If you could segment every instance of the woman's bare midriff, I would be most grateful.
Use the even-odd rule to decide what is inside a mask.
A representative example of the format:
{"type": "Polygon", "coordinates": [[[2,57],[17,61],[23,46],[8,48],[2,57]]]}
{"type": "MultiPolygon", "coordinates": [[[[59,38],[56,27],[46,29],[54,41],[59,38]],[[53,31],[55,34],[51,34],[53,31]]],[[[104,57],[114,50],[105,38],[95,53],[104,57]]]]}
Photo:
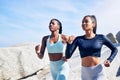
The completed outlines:
{"type": "Polygon", "coordinates": [[[89,67],[94,66],[100,64],[100,58],[98,57],[89,56],[82,58],[82,66],[89,67]]]}
{"type": "Polygon", "coordinates": [[[48,52],[50,61],[54,61],[61,60],[62,56],[63,56],[62,53],[49,53],[48,52]]]}

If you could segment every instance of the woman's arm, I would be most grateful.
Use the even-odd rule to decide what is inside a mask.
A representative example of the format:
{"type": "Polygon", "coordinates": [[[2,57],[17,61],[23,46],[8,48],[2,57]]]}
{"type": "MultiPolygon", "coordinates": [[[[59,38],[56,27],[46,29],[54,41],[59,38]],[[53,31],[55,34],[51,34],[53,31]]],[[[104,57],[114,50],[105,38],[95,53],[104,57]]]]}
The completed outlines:
{"type": "Polygon", "coordinates": [[[41,48],[40,45],[37,45],[35,48],[35,50],[39,58],[42,59],[43,58],[46,46],[46,43],[48,36],[45,36],[44,38],[43,36],[41,48]]]}
{"type": "Polygon", "coordinates": [[[65,54],[66,58],[69,59],[71,57],[77,46],[77,38],[73,37],[75,38],[72,37],[74,36],[70,36],[67,43],[67,46],[65,54]],[[74,40],[73,41],[74,38],[76,39],[74,40]]]}
{"type": "Polygon", "coordinates": [[[107,47],[111,49],[111,53],[109,57],[106,59],[109,60],[111,62],[112,62],[116,55],[118,51],[117,49],[113,44],[107,37],[103,36],[104,43],[107,47]]]}
{"type": "Polygon", "coordinates": [[[61,37],[63,42],[71,44],[75,38],[75,36],[73,35],[70,36],[64,35],[62,33],[61,37]]]}
{"type": "MultiPolygon", "coordinates": [[[[71,35],[72,36],[62,35],[64,34],[61,35],[63,43],[66,43],[64,44],[70,43],[71,44],[75,38],[75,36],[71,35]]],[[[67,60],[65,55],[67,54],[63,54],[63,56],[62,60],[67,61],[67,60]]]]}
{"type": "Polygon", "coordinates": [[[41,46],[40,45],[36,45],[35,48],[36,53],[39,58],[42,59],[42,55],[40,54],[41,46]]]}

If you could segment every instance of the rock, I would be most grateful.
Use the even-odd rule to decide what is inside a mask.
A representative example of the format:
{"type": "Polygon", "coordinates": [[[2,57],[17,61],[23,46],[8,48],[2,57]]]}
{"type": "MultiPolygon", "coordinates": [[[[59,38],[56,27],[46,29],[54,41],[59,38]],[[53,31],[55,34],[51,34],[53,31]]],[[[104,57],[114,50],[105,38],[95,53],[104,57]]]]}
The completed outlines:
{"type": "Polygon", "coordinates": [[[107,34],[107,37],[112,41],[110,42],[116,43],[117,43],[117,42],[113,34],[112,33],[108,33],[110,34],[107,34]]]}
{"type": "Polygon", "coordinates": [[[120,30],[116,35],[116,40],[117,38],[118,43],[120,43],[120,30]]]}
{"type": "MultiPolygon", "coordinates": [[[[48,57],[47,53],[42,60],[38,59],[35,53],[34,49],[35,45],[27,45],[23,46],[19,46],[6,48],[0,48],[0,80],[52,80],[51,73],[50,75],[49,63],[48,57]]],[[[81,70],[81,60],[78,49],[76,50],[73,55],[68,61],[70,68],[69,76],[69,80],[80,80],[81,70]]],[[[120,80],[120,59],[119,61],[120,55],[120,45],[116,48],[118,48],[118,53],[117,55],[111,64],[111,66],[109,67],[103,67],[105,68],[105,72],[107,76],[108,80],[120,80]]],[[[109,56],[111,51],[107,47],[103,46],[101,54],[101,63],[103,63],[109,56]]]]}
{"type": "Polygon", "coordinates": [[[41,60],[38,58],[36,54],[34,49],[35,47],[35,45],[33,44],[31,45],[20,46],[12,47],[4,48],[0,48],[0,80],[15,80],[26,77],[27,76],[33,74],[38,71],[45,66],[48,65],[49,61],[48,63],[49,59],[48,61],[48,56],[49,55],[45,54],[43,59],[41,60]]]}

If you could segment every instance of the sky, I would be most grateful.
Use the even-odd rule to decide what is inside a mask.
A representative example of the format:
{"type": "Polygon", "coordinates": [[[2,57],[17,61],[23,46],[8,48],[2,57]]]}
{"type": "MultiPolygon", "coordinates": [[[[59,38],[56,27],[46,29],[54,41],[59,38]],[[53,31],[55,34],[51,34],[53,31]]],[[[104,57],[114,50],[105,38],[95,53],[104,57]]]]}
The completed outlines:
{"type": "Polygon", "coordinates": [[[81,23],[84,16],[87,15],[95,15],[97,19],[97,33],[99,34],[103,34],[105,35],[112,32],[115,36],[117,32],[120,31],[120,9],[119,11],[120,5],[120,0],[0,0],[0,47],[6,47],[13,46],[17,44],[35,43],[39,43],[41,44],[42,37],[46,35],[49,35],[50,33],[48,26],[51,19],[54,18],[58,19],[62,22],[63,30],[63,34],[68,35],[73,35],[77,36],[85,34],[81,27],[81,23]]]}

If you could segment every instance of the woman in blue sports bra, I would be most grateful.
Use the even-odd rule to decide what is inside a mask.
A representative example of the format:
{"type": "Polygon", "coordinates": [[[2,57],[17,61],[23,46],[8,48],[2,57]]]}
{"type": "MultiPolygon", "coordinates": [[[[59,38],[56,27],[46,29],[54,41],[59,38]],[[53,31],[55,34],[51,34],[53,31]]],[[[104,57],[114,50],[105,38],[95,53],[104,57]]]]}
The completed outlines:
{"type": "Polygon", "coordinates": [[[46,47],[49,55],[50,63],[50,69],[52,76],[53,80],[68,80],[69,66],[67,62],[67,61],[64,56],[66,45],[66,44],[68,37],[65,35],[61,34],[62,32],[62,26],[61,22],[57,19],[52,19],[49,24],[49,30],[51,31],[51,35],[45,36],[44,36],[42,40],[42,44],[40,48],[40,45],[37,45],[35,48],[37,54],[40,59],[42,59],[44,55],[45,49],[46,47]]]}
{"type": "MultiPolygon", "coordinates": [[[[69,59],[72,55],[76,48],[78,47],[78,48],[80,52],[82,66],[81,75],[81,80],[107,80],[106,76],[105,78],[104,70],[103,66],[100,61],[101,51],[102,46],[104,45],[108,47],[111,51],[111,55],[104,61],[104,66],[109,68],[110,64],[115,57],[118,51],[117,49],[104,35],[100,34],[96,34],[97,23],[96,18],[94,15],[88,15],[84,17],[82,23],[82,27],[85,32],[85,35],[79,36],[76,37],[72,43],[71,39],[69,39],[67,46],[66,53],[66,58],[69,59]]],[[[69,37],[71,38],[73,37],[69,37]]]]}

